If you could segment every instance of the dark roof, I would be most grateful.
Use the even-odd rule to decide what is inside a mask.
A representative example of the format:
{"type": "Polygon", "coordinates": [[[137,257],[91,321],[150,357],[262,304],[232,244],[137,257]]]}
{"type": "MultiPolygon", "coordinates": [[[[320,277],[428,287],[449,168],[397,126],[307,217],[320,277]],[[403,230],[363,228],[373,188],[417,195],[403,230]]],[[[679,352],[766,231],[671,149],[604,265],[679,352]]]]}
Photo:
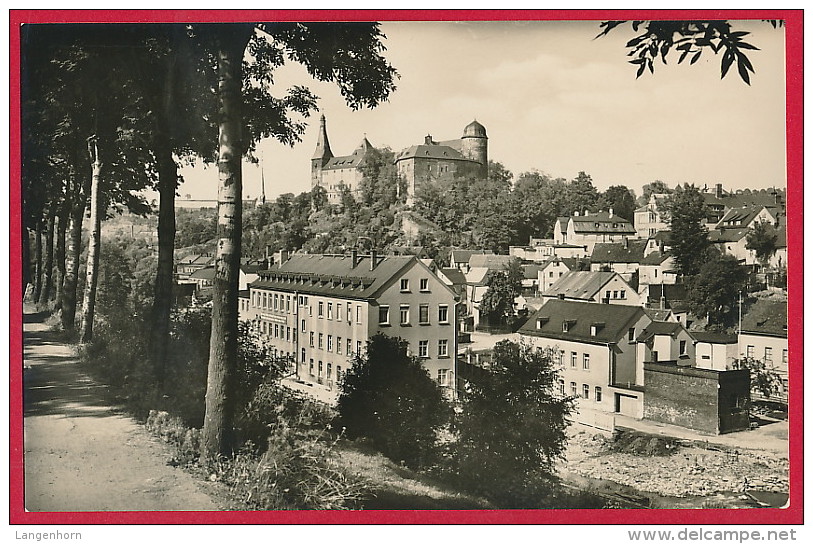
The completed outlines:
{"type": "Polygon", "coordinates": [[[721,344],[737,344],[738,340],[737,336],[714,332],[700,331],[691,331],[690,334],[699,342],[721,344]]]}
{"type": "Polygon", "coordinates": [[[644,308],[645,313],[649,317],[654,321],[659,321],[664,322],[668,321],[670,316],[672,315],[672,311],[669,309],[662,309],[644,308]]]}
{"type": "Polygon", "coordinates": [[[787,337],[787,302],[764,299],[760,299],[749,309],[742,319],[742,332],[747,333],[766,334],[764,335],[787,337]]]}
{"type": "Polygon", "coordinates": [[[671,231],[669,230],[662,230],[656,232],[652,238],[659,242],[665,243],[666,245],[670,245],[671,231]]]}
{"type": "Polygon", "coordinates": [[[625,219],[617,215],[610,216],[609,212],[604,211],[587,215],[573,216],[568,218],[574,222],[574,228],[575,232],[580,232],[591,233],[595,232],[608,233],[628,233],[632,234],[636,232],[632,224],[625,219]]]}
{"type": "Polygon", "coordinates": [[[208,266],[196,270],[190,274],[190,278],[209,280],[214,279],[215,273],[215,268],[212,266],[208,266]]]}
{"type": "Polygon", "coordinates": [[[365,137],[360,144],[351,155],[346,156],[332,157],[329,160],[322,169],[324,170],[352,168],[357,168],[363,165],[368,152],[374,148],[365,137]]]}
{"type": "Polygon", "coordinates": [[[474,119],[472,122],[465,127],[464,132],[464,137],[468,136],[481,137],[487,137],[486,130],[484,126],[474,119]]]}
{"type": "Polygon", "coordinates": [[[716,228],[709,231],[708,239],[713,243],[737,242],[746,236],[750,230],[748,227],[737,227],[735,228],[716,228]]]}
{"type": "Polygon", "coordinates": [[[454,285],[466,285],[466,277],[459,269],[455,268],[442,268],[441,271],[445,277],[449,279],[454,285]]]}
{"type": "Polygon", "coordinates": [[[728,211],[719,222],[731,226],[748,226],[751,221],[761,212],[764,206],[744,206],[746,207],[735,208],[728,211]]]}
{"type": "Polygon", "coordinates": [[[459,151],[448,145],[434,144],[429,145],[423,144],[408,147],[396,156],[396,161],[414,158],[427,158],[434,159],[457,160],[471,162],[475,162],[463,156],[459,151]]]}
{"type": "Polygon", "coordinates": [[[468,263],[473,255],[493,254],[492,250],[474,250],[453,249],[451,252],[451,257],[454,262],[457,263],[465,262],[468,263]]]}
{"type": "Polygon", "coordinates": [[[509,255],[502,255],[486,254],[484,255],[472,255],[469,261],[469,265],[473,268],[488,268],[494,270],[501,270],[511,262],[511,260],[516,258],[509,255]]]}
{"type": "Polygon", "coordinates": [[[601,304],[577,301],[557,300],[550,300],[537,310],[519,330],[520,334],[575,341],[585,341],[591,343],[615,343],[626,336],[629,325],[642,317],[644,313],[640,306],[601,304]],[[591,336],[591,325],[604,323],[597,331],[595,336],[591,336]],[[563,321],[569,321],[568,332],[563,332],[563,321]]]}
{"type": "Polygon", "coordinates": [[[660,265],[667,259],[671,256],[669,252],[661,253],[660,251],[656,251],[651,253],[642,259],[640,263],[642,265],[660,265]]]}
{"type": "Polygon", "coordinates": [[[249,288],[244,290],[239,290],[238,293],[238,298],[248,299],[250,296],[250,292],[249,288]]]}
{"type": "Polygon", "coordinates": [[[660,321],[654,321],[645,328],[637,338],[637,342],[644,342],[655,336],[667,335],[674,337],[683,328],[680,323],[660,321]]]}
{"type": "Polygon", "coordinates": [[[736,208],[751,205],[758,205],[768,207],[782,207],[785,199],[785,192],[781,189],[766,189],[747,193],[743,192],[739,193],[731,193],[723,192],[722,197],[717,197],[714,191],[702,193],[706,204],[712,206],[722,206],[730,208],[736,208]]]}
{"type": "Polygon", "coordinates": [[[628,241],[625,248],[625,243],[596,243],[590,258],[593,263],[640,263],[644,257],[643,255],[646,245],[646,240],[641,241],[628,241]]]}
{"type": "Polygon", "coordinates": [[[251,283],[251,288],[263,288],[294,291],[310,294],[350,298],[374,298],[379,291],[410,266],[425,266],[414,256],[386,256],[377,258],[378,264],[370,271],[370,256],[359,256],[356,267],[352,267],[352,257],[340,255],[317,255],[297,254],[292,256],[280,266],[261,272],[259,279],[251,283]]]}
{"type": "Polygon", "coordinates": [[[593,271],[574,271],[572,270],[565,274],[555,283],[548,289],[544,292],[544,296],[555,297],[562,295],[566,298],[587,300],[593,298],[601,289],[604,285],[617,275],[615,272],[593,271]]]}
{"type": "Polygon", "coordinates": [[[524,279],[538,279],[538,275],[539,271],[543,269],[545,265],[530,264],[526,265],[522,265],[523,270],[524,274],[524,279]]]}

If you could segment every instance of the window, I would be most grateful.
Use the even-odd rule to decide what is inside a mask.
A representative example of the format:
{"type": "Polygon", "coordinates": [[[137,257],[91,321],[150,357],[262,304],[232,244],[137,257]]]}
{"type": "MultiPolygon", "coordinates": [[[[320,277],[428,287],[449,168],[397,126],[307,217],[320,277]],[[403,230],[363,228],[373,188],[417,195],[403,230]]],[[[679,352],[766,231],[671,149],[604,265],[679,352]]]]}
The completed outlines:
{"type": "Polygon", "coordinates": [[[400,307],[400,324],[403,325],[409,325],[409,306],[407,305],[403,305],[401,306],[400,307]]]}
{"type": "Polygon", "coordinates": [[[687,343],[684,339],[679,342],[679,351],[680,355],[686,355],[686,351],[687,343]]]}
{"type": "Polygon", "coordinates": [[[286,327],[286,341],[290,342],[291,340],[291,329],[290,327],[286,327]]]}
{"type": "Polygon", "coordinates": [[[613,299],[617,299],[618,297],[618,291],[616,290],[613,291],[613,295],[612,297],[613,299]]]}
{"type": "Polygon", "coordinates": [[[406,278],[402,278],[400,281],[400,291],[403,292],[408,292],[409,290],[409,280],[406,278]]]}
{"type": "Polygon", "coordinates": [[[448,357],[448,340],[446,339],[442,339],[438,340],[438,357],[448,357]]]}
{"type": "Polygon", "coordinates": [[[428,340],[421,340],[419,341],[418,350],[418,357],[424,358],[428,358],[428,340]]]}
{"type": "Polygon", "coordinates": [[[327,349],[328,351],[332,351],[333,349],[333,337],[332,335],[328,335],[327,338],[327,349]]]}
{"type": "Polygon", "coordinates": [[[783,364],[787,364],[788,362],[788,349],[783,349],[782,352],[782,362],[783,364]]]}
{"type": "Polygon", "coordinates": [[[448,313],[448,305],[440,305],[438,308],[438,319],[439,323],[444,324],[449,324],[448,313]]]}
{"type": "Polygon", "coordinates": [[[619,293],[620,295],[620,299],[625,299],[626,297],[626,291],[622,289],[619,293]]]}
{"type": "Polygon", "coordinates": [[[565,394],[565,382],[563,379],[559,379],[558,381],[559,391],[560,395],[564,396],[565,394]]]}
{"type": "Polygon", "coordinates": [[[332,302],[328,302],[327,307],[327,319],[332,319],[333,317],[333,304],[332,302]]]}
{"type": "Polygon", "coordinates": [[[420,281],[420,291],[425,292],[429,291],[429,279],[427,278],[421,278],[420,281]]]}
{"type": "Polygon", "coordinates": [[[309,347],[313,348],[314,346],[314,332],[310,332],[309,339],[309,347]]]}
{"type": "Polygon", "coordinates": [[[572,368],[576,368],[577,366],[577,353],[575,352],[571,352],[571,366],[572,368]]]}
{"type": "Polygon", "coordinates": [[[589,399],[589,394],[590,388],[588,384],[583,384],[582,393],[583,398],[585,399],[589,399]]]}
{"type": "Polygon", "coordinates": [[[342,376],[342,370],[341,366],[337,366],[336,369],[336,378],[337,382],[341,380],[342,376]]]}
{"type": "Polygon", "coordinates": [[[554,277],[554,273],[555,272],[551,271],[549,273],[549,278],[553,278],[554,277]]]}
{"type": "Polygon", "coordinates": [[[633,342],[635,341],[635,328],[633,327],[628,329],[628,342],[632,343],[633,342]]]}
{"type": "Polygon", "coordinates": [[[764,361],[767,363],[772,363],[772,347],[765,347],[764,350],[764,361]]]}
{"type": "Polygon", "coordinates": [[[279,308],[279,298],[278,294],[274,294],[273,301],[273,308],[274,310],[278,310],[279,308]]]}
{"type": "Polygon", "coordinates": [[[429,304],[421,304],[419,308],[419,323],[423,325],[429,325],[429,304]]]}
{"type": "Polygon", "coordinates": [[[264,293],[262,295],[262,306],[263,308],[267,308],[267,295],[268,294],[264,293]]]}
{"type": "Polygon", "coordinates": [[[342,337],[337,337],[336,346],[336,353],[338,354],[342,354],[342,337]]]}
{"type": "Polygon", "coordinates": [[[286,312],[290,313],[290,307],[291,299],[290,295],[286,295],[286,299],[285,306],[286,312]]]}
{"type": "Polygon", "coordinates": [[[577,386],[576,382],[570,382],[570,386],[571,396],[573,396],[573,397],[577,396],[577,386]]]}
{"type": "Polygon", "coordinates": [[[389,306],[379,306],[379,325],[389,325],[389,306]]]}
{"type": "Polygon", "coordinates": [[[321,377],[323,373],[323,363],[320,359],[320,361],[318,361],[318,375],[321,379],[321,377]]]}
{"type": "Polygon", "coordinates": [[[323,333],[319,333],[318,336],[318,349],[323,349],[323,337],[324,337],[323,333]]]}
{"type": "Polygon", "coordinates": [[[306,352],[305,348],[301,348],[301,362],[304,363],[305,363],[306,359],[306,352]]]}
{"type": "Polygon", "coordinates": [[[348,355],[352,355],[352,345],[351,340],[349,337],[346,342],[346,354],[348,355]]]}
{"type": "Polygon", "coordinates": [[[754,346],[752,345],[748,345],[746,348],[746,357],[751,358],[755,357],[754,356],[754,346]]]}
{"type": "Polygon", "coordinates": [[[309,361],[309,373],[310,375],[314,375],[314,359],[311,358],[309,361]]]}
{"type": "Polygon", "coordinates": [[[337,321],[341,321],[342,319],[341,315],[342,311],[342,305],[341,303],[337,303],[336,306],[336,319],[337,321]]]}
{"type": "Polygon", "coordinates": [[[356,323],[361,324],[362,322],[362,308],[359,304],[356,307],[356,323]]]}
{"type": "Polygon", "coordinates": [[[319,301],[318,304],[318,317],[321,318],[324,316],[324,303],[323,301],[319,301]]]}
{"type": "Polygon", "coordinates": [[[329,381],[332,377],[332,363],[328,362],[327,367],[327,378],[329,381]]]}
{"type": "Polygon", "coordinates": [[[594,398],[595,402],[601,402],[602,400],[602,388],[599,386],[595,386],[594,398]]]}
{"type": "Polygon", "coordinates": [[[567,333],[569,330],[570,326],[570,322],[566,320],[562,322],[562,331],[563,333],[567,333]]]}
{"type": "Polygon", "coordinates": [[[306,332],[306,322],[303,318],[301,321],[301,330],[303,333],[306,332]]]}
{"type": "Polygon", "coordinates": [[[448,375],[448,370],[446,369],[438,369],[437,374],[437,382],[441,385],[447,385],[448,375]]]}
{"type": "Polygon", "coordinates": [[[589,370],[590,368],[590,356],[588,353],[584,353],[583,356],[583,369],[585,370],[589,370]]]}
{"type": "Polygon", "coordinates": [[[348,303],[347,308],[347,322],[349,325],[352,321],[352,304],[348,303]]]}
{"type": "Polygon", "coordinates": [[[278,324],[274,324],[274,338],[279,338],[280,334],[279,333],[279,326],[278,324]]]}
{"type": "Polygon", "coordinates": [[[610,299],[611,297],[611,293],[608,289],[608,291],[605,291],[605,299],[610,299]]]}
{"type": "Polygon", "coordinates": [[[362,353],[362,342],[360,341],[356,341],[356,354],[359,355],[362,353]]]}

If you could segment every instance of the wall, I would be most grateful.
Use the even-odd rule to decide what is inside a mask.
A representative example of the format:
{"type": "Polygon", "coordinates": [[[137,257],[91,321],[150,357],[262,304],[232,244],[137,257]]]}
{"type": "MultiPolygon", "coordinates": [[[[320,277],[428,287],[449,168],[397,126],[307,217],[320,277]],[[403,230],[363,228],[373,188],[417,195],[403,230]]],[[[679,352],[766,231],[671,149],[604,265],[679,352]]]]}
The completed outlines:
{"type": "Polygon", "coordinates": [[[725,370],[730,369],[733,362],[737,357],[737,344],[733,343],[729,344],[714,344],[707,342],[697,342],[695,347],[696,351],[696,367],[712,370],[725,370]]]}
{"type": "Polygon", "coordinates": [[[710,434],[716,434],[748,428],[749,376],[747,371],[741,370],[721,372],[666,364],[648,363],[644,365],[646,388],[646,395],[644,405],[644,418],[657,422],[671,424],[689,428],[710,434]]]}

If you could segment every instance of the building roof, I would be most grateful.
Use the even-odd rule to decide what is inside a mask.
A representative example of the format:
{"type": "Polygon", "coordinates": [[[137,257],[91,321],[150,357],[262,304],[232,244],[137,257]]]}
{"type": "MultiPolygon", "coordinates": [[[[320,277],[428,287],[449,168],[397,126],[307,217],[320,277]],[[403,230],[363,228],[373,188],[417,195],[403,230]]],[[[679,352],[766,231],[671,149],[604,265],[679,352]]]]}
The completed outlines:
{"type": "Polygon", "coordinates": [[[464,156],[456,149],[448,145],[434,144],[426,144],[414,145],[400,152],[396,157],[396,161],[404,160],[414,158],[440,159],[451,160],[456,160],[474,162],[464,156]]]}
{"type": "Polygon", "coordinates": [[[486,255],[472,255],[469,261],[469,265],[473,268],[487,268],[491,270],[501,270],[511,262],[515,257],[508,255],[484,254],[486,255]]]}
{"type": "Polygon", "coordinates": [[[591,262],[596,263],[640,263],[643,259],[647,241],[643,240],[641,241],[629,241],[625,243],[599,243],[595,244],[591,257],[591,262]]]}
{"type": "Polygon", "coordinates": [[[670,319],[673,315],[671,309],[662,309],[644,308],[644,311],[648,317],[654,321],[666,322],[671,320],[670,319]]]}
{"type": "Polygon", "coordinates": [[[751,205],[738,208],[734,208],[725,213],[725,214],[719,223],[728,226],[748,226],[760,213],[766,207],[751,205]]]}
{"type": "Polygon", "coordinates": [[[616,272],[594,271],[571,271],[565,274],[555,283],[543,293],[544,296],[553,297],[558,297],[563,296],[569,299],[573,299],[588,300],[594,297],[613,277],[619,276],[616,272]]]}
{"type": "Polygon", "coordinates": [[[651,238],[659,242],[669,245],[671,240],[671,230],[660,230],[655,233],[651,238]]]}
{"type": "Polygon", "coordinates": [[[357,148],[353,152],[351,155],[345,156],[331,157],[323,167],[322,169],[325,170],[353,168],[359,168],[364,164],[368,152],[374,148],[365,137],[357,148]]]}
{"type": "Polygon", "coordinates": [[[538,279],[538,275],[539,271],[544,269],[546,265],[531,264],[526,265],[522,265],[523,270],[524,274],[524,279],[531,279],[535,280],[538,279]]]}
{"type": "Polygon", "coordinates": [[[487,136],[485,127],[481,124],[475,119],[469,124],[465,127],[463,137],[477,137],[486,138],[487,136]]]}
{"type": "Polygon", "coordinates": [[[650,284],[648,287],[648,297],[647,302],[655,304],[659,303],[662,295],[668,303],[670,302],[686,300],[687,294],[685,286],[681,284],[650,284]]]}
{"type": "Polygon", "coordinates": [[[189,277],[195,279],[209,280],[213,280],[215,275],[215,267],[211,266],[198,269],[191,273],[189,277]]]}
{"type": "Polygon", "coordinates": [[[463,262],[468,263],[473,255],[493,254],[492,250],[475,250],[453,249],[450,254],[451,256],[451,260],[458,264],[463,262]]]}
{"type": "Polygon", "coordinates": [[[466,277],[459,269],[455,268],[443,268],[439,271],[454,285],[466,285],[466,277]]]}
{"type": "Polygon", "coordinates": [[[611,215],[606,211],[595,213],[587,215],[573,216],[568,219],[574,222],[574,231],[580,233],[622,233],[634,234],[636,231],[632,224],[625,219],[615,214],[611,215]]]}
{"type": "Polygon", "coordinates": [[[737,242],[744,238],[749,233],[750,229],[746,227],[726,228],[721,228],[719,227],[709,231],[708,238],[713,243],[737,242]]]}
{"type": "Polygon", "coordinates": [[[628,327],[644,315],[643,309],[638,306],[616,305],[563,300],[550,300],[532,315],[519,330],[519,334],[574,341],[584,341],[590,343],[616,343],[627,334],[628,327]],[[598,325],[595,336],[591,335],[592,325],[598,325]],[[568,321],[567,332],[564,332],[563,322],[568,321]]]}
{"type": "Polygon", "coordinates": [[[738,339],[736,335],[731,335],[722,333],[701,331],[691,331],[690,333],[698,342],[718,344],[738,344],[738,339]]]}
{"type": "Polygon", "coordinates": [[[684,328],[680,323],[661,321],[653,321],[640,333],[637,339],[637,342],[645,342],[655,336],[661,336],[666,335],[674,337],[677,334],[684,328]]]}
{"type": "Polygon", "coordinates": [[[671,257],[671,253],[667,252],[654,251],[645,257],[640,261],[640,265],[649,266],[659,265],[671,257]]]}
{"type": "Polygon", "coordinates": [[[787,302],[779,300],[760,299],[753,305],[743,317],[741,329],[743,333],[760,334],[771,336],[787,337],[787,326],[788,322],[787,313],[787,302]]]}
{"type": "Polygon", "coordinates": [[[716,196],[716,192],[712,191],[702,193],[706,205],[721,207],[736,208],[751,205],[759,205],[767,207],[783,207],[783,203],[785,198],[785,192],[781,189],[765,189],[757,191],[733,193],[723,191],[720,197],[716,196]]]}
{"type": "MultiPolygon", "coordinates": [[[[371,299],[398,277],[410,266],[424,266],[415,256],[391,256],[377,257],[377,265],[370,271],[371,256],[359,256],[355,268],[352,264],[352,257],[341,255],[317,255],[295,254],[282,264],[267,271],[262,271],[259,279],[251,283],[251,287],[292,291],[315,295],[326,295],[343,298],[371,299]]],[[[431,270],[426,273],[431,275],[431,270]]]]}

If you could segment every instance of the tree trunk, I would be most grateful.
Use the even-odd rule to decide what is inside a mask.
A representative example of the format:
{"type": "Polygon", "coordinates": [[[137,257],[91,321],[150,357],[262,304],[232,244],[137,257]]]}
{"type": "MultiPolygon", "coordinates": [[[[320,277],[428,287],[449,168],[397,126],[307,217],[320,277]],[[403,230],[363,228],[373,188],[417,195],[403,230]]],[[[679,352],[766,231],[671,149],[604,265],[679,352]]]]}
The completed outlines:
{"type": "Polygon", "coordinates": [[[33,297],[32,301],[36,303],[39,299],[42,285],[42,274],[43,270],[42,261],[42,228],[41,221],[38,220],[35,231],[35,276],[33,297]]]}
{"type": "Polygon", "coordinates": [[[100,189],[102,165],[96,140],[90,140],[89,146],[92,162],[92,172],[90,202],[90,234],[86,270],[86,281],[83,301],[80,343],[86,343],[92,341],[98,273],[101,227],[102,202],[100,189]]]}
{"type": "Polygon", "coordinates": [[[62,284],[62,327],[67,333],[72,333],[76,327],[76,284],[79,277],[79,258],[82,251],[82,221],[85,216],[85,197],[79,189],[78,174],[74,174],[74,189],[72,206],[68,226],[68,238],[65,259],[65,278],[62,284]]]}
{"type": "Polygon", "coordinates": [[[55,249],[56,269],[57,273],[55,281],[55,305],[54,310],[59,310],[62,306],[63,287],[66,269],[66,234],[69,217],[70,206],[66,197],[61,208],[57,218],[56,242],[55,249]]]}
{"type": "Polygon", "coordinates": [[[153,306],[152,337],[152,353],[155,377],[159,384],[163,384],[165,373],[167,343],[169,336],[169,324],[172,305],[172,298],[174,263],[174,243],[176,227],[174,206],[178,175],[177,167],[168,145],[164,146],[159,144],[155,150],[159,178],[158,187],[160,197],[158,223],[158,259],[153,306]]]}
{"type": "Polygon", "coordinates": [[[42,285],[38,301],[40,306],[45,306],[50,299],[53,280],[54,252],[54,243],[56,212],[56,207],[53,202],[49,207],[48,218],[46,229],[46,243],[43,268],[44,266],[42,285]]]}
{"type": "Polygon", "coordinates": [[[238,290],[242,221],[242,180],[241,161],[243,152],[241,107],[242,61],[245,48],[253,32],[253,25],[234,24],[225,26],[219,34],[218,53],[219,148],[218,153],[219,184],[218,201],[217,248],[213,289],[213,309],[204,424],[201,441],[201,463],[205,465],[230,452],[234,406],[233,385],[236,364],[238,333],[238,290]]]}
{"type": "Polygon", "coordinates": [[[32,282],[31,259],[30,237],[30,233],[28,229],[24,224],[21,227],[22,257],[22,290],[21,292],[25,294],[27,292],[28,286],[32,282]]]}

